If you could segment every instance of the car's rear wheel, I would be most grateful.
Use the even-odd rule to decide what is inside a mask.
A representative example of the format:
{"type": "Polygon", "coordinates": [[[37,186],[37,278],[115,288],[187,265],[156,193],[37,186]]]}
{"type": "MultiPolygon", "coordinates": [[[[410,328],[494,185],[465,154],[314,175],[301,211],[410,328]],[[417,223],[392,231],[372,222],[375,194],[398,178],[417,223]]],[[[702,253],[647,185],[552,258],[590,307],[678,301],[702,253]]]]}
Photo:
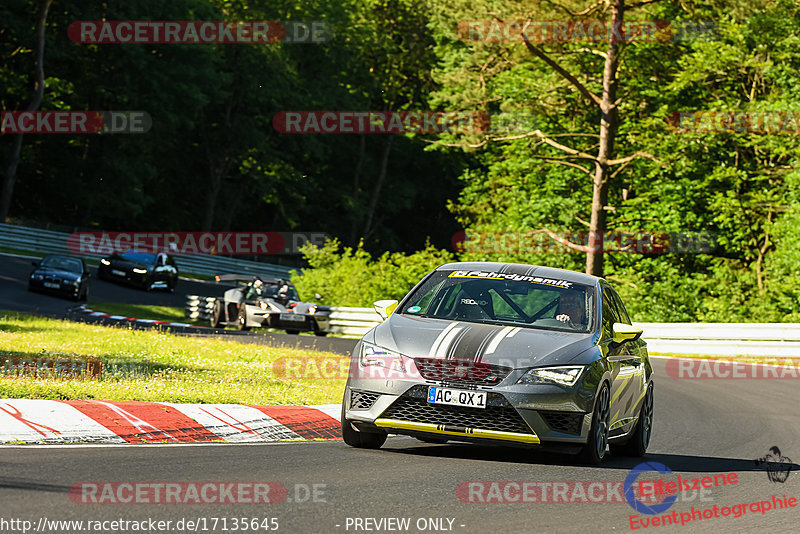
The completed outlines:
{"type": "Polygon", "coordinates": [[[215,300],[213,306],[213,308],[209,317],[209,323],[210,327],[215,328],[219,327],[221,323],[222,309],[222,304],[219,300],[215,300]]]}
{"type": "Polygon", "coordinates": [[[610,420],[610,395],[609,388],[607,383],[603,383],[597,395],[589,434],[587,443],[582,452],[581,457],[583,461],[591,465],[599,465],[607,455],[610,420]]]}
{"type": "Polygon", "coordinates": [[[352,447],[358,448],[377,449],[381,447],[385,442],[388,435],[384,432],[368,433],[355,430],[350,422],[345,417],[344,405],[342,405],[341,430],[343,439],[346,444],[352,447]]]}
{"type": "Polygon", "coordinates": [[[243,302],[239,306],[237,317],[237,326],[238,330],[245,331],[249,330],[251,328],[247,325],[246,310],[246,306],[243,302]]]}
{"type": "Polygon", "coordinates": [[[653,386],[651,383],[644,398],[637,423],[632,435],[626,443],[617,445],[611,445],[611,449],[612,453],[626,456],[639,457],[644,455],[651,439],[654,408],[653,386]]]}

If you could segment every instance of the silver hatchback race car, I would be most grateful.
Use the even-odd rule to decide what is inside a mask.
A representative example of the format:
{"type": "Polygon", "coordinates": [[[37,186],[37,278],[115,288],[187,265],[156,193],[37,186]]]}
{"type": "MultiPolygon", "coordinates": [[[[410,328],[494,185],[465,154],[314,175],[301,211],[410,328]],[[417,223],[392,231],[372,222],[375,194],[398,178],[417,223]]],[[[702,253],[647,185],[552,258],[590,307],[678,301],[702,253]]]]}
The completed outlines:
{"type": "Polygon", "coordinates": [[[653,411],[653,373],[641,330],[633,325],[619,296],[605,279],[565,270],[528,265],[496,263],[452,263],[438,267],[415,286],[402,301],[378,301],[374,307],[386,320],[363,337],[353,352],[342,408],[342,432],[345,443],[354,447],[379,448],[390,434],[406,434],[427,442],[464,441],[539,447],[580,454],[587,463],[600,463],[611,452],[642,457],[650,441],[653,411]]]}

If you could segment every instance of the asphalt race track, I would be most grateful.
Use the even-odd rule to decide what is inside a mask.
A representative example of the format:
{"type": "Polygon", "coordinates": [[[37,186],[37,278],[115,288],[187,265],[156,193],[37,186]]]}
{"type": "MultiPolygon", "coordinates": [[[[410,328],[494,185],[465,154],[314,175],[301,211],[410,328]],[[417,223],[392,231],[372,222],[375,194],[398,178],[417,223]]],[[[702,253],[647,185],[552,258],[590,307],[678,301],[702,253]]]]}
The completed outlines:
{"type": "MultiPolygon", "coordinates": [[[[86,317],[69,313],[69,309],[79,304],[68,299],[42,293],[28,292],[27,280],[32,268],[32,259],[0,253],[0,310],[16,311],[58,318],[68,318],[114,325],[124,324],[129,327],[152,328],[146,325],[133,325],[128,322],[86,317]]],[[[150,292],[97,279],[95,268],[90,268],[94,276],[91,280],[89,300],[100,302],[115,302],[128,304],[184,307],[187,294],[204,295],[221,295],[228,286],[220,285],[215,283],[181,278],[174,293],[156,290],[150,292]]],[[[249,332],[204,328],[176,328],[170,329],[177,333],[207,336],[225,336],[236,341],[286,347],[294,347],[345,354],[349,354],[355,344],[354,340],[329,337],[301,336],[253,331],[249,332]]]]}
{"type": "MultiPolygon", "coordinates": [[[[66,309],[77,304],[70,300],[46,294],[27,291],[27,279],[32,269],[31,258],[20,257],[3,254],[0,258],[0,309],[10,310],[62,317],[66,315],[66,309]]],[[[172,306],[183,307],[185,303],[185,294],[213,295],[220,291],[220,286],[214,283],[181,278],[174,293],[156,290],[148,292],[135,288],[100,280],[96,276],[96,267],[90,267],[92,274],[89,299],[102,302],[116,302],[140,305],[172,306]]]]}
{"type": "MultiPolygon", "coordinates": [[[[611,458],[601,467],[580,466],[573,457],[513,448],[494,448],[452,443],[441,445],[425,444],[406,437],[391,437],[379,451],[353,449],[338,441],[244,445],[220,444],[189,445],[59,446],[3,446],[0,450],[0,500],[3,504],[2,520],[27,520],[34,530],[41,520],[143,521],[172,521],[164,532],[243,532],[241,520],[259,519],[259,528],[248,532],[269,532],[277,530],[266,518],[276,518],[279,532],[305,533],[342,532],[602,532],[634,530],[652,532],[796,532],[800,507],[760,512],[749,505],[774,498],[800,498],[800,395],[797,380],[744,379],[682,380],[667,377],[664,359],[653,359],[656,374],[654,435],[646,459],[611,458]],[[177,504],[85,504],[70,488],[79,483],[111,483],[218,483],[275,483],[287,489],[285,499],[279,491],[271,504],[219,503],[187,499],[177,504]],[[630,470],[645,461],[663,464],[674,472],[663,476],[668,481],[737,473],[736,484],[684,493],[669,509],[658,515],[639,514],[626,502],[622,485],[630,470]],[[744,516],[688,520],[684,525],[642,527],[642,521],[675,512],[679,522],[683,513],[740,505],[748,505],[744,516]],[[590,497],[568,493],[555,497],[556,482],[601,482],[620,493],[617,502],[586,502],[590,497]],[[785,482],[772,482],[763,465],[756,464],[774,445],[795,462],[785,482]],[[470,502],[470,498],[519,501],[498,503],[470,502]],[[533,490],[526,499],[520,490],[526,481],[533,490]],[[520,483],[494,486],[491,481],[520,483]],[[541,502],[546,487],[550,502],[541,502]]],[[[0,308],[64,317],[71,301],[27,292],[25,284],[31,260],[0,255],[0,308]]],[[[216,294],[220,287],[209,283],[181,280],[177,294],[146,292],[93,280],[92,300],[182,306],[185,293],[216,294]]],[[[320,341],[312,337],[226,332],[238,341],[286,344],[282,339],[320,341]]],[[[110,522],[95,532],[136,532],[110,522]]],[[[58,528],[45,522],[39,532],[78,532],[77,528],[58,528]]],[[[22,532],[22,523],[0,524],[0,533],[22,532]]],[[[639,480],[653,480],[661,477],[652,471],[641,474],[639,480]]],[[[234,500],[249,501],[253,495],[232,493],[234,500]]],[[[210,329],[194,329],[212,335],[223,335],[210,329]]]]}
{"type": "MultiPolygon", "coordinates": [[[[208,532],[223,532],[221,518],[240,518],[278,518],[279,532],[402,532],[392,523],[356,522],[356,518],[410,518],[410,532],[603,532],[632,530],[629,517],[657,517],[637,514],[627,503],[550,502],[480,503],[461,502],[455,490],[467,481],[589,481],[622,482],[641,459],[612,458],[600,468],[579,466],[572,457],[523,450],[456,444],[430,445],[405,437],[391,437],[380,451],[352,449],[338,441],[249,445],[4,446],[0,451],[0,502],[18,518],[38,522],[41,517],[50,520],[173,520],[204,520],[208,532]],[[278,482],[287,489],[287,499],[270,505],[236,504],[82,504],[78,495],[73,503],[68,493],[70,486],[83,482],[213,482],[278,482]],[[211,530],[212,518],[217,518],[217,529],[211,530]]],[[[656,359],[655,431],[646,460],[667,465],[673,472],[666,481],[737,472],[736,484],[683,494],[667,513],[690,513],[692,506],[699,510],[770,501],[773,495],[800,498],[800,475],[796,461],[785,483],[771,482],[765,470],[754,462],[776,444],[789,459],[800,457],[800,415],[797,408],[798,384],[791,380],[679,380],[666,377],[664,359],[656,359]]],[[[749,511],[740,517],[702,519],[682,526],[652,526],[642,530],[661,532],[787,532],[797,530],[798,507],[762,513],[749,511]]],[[[660,474],[642,474],[643,479],[655,480],[660,474]]],[[[509,492],[511,498],[521,499],[518,492],[509,492]]]]}

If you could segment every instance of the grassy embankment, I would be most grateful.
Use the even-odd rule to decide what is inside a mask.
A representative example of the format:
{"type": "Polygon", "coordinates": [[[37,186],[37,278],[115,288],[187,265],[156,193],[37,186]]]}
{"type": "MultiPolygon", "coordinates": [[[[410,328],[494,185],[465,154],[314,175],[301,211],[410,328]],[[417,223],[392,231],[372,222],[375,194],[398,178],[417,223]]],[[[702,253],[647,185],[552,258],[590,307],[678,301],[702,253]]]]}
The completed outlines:
{"type": "MultiPolygon", "coordinates": [[[[340,402],[345,381],[317,371],[315,379],[281,378],[273,372],[273,363],[286,357],[294,361],[315,362],[314,370],[340,365],[344,357],[333,354],[234,342],[226,339],[182,336],[151,330],[136,330],[56,320],[0,311],[0,358],[10,361],[0,369],[0,398],[86,399],[160,401],[199,403],[292,404],[323,404],[340,402]],[[16,377],[10,362],[41,359],[81,361],[92,358],[103,362],[102,372],[95,378],[39,377],[16,377]]],[[[302,365],[294,376],[308,376],[302,365]]]]}

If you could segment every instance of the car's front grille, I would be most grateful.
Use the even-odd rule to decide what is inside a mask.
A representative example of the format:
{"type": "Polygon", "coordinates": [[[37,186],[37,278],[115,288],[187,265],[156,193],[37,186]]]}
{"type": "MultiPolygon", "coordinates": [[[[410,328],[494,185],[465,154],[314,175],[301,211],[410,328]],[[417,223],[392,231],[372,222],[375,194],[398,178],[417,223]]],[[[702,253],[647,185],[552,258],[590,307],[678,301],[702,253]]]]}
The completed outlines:
{"type": "Polygon", "coordinates": [[[370,392],[351,390],[350,405],[350,410],[367,410],[371,408],[381,395],[379,394],[370,392]]]}
{"type": "Polygon", "coordinates": [[[449,425],[514,433],[533,434],[530,428],[524,421],[519,414],[502,395],[494,393],[487,393],[487,407],[482,409],[427,403],[427,386],[419,385],[412,388],[399,398],[386,410],[381,414],[380,418],[393,419],[412,422],[449,425]]]}
{"type": "Polygon", "coordinates": [[[539,411],[546,424],[553,430],[560,432],[575,434],[580,434],[581,426],[584,417],[584,413],[555,411],[539,411]]]}
{"type": "Polygon", "coordinates": [[[422,377],[427,380],[439,381],[454,387],[473,389],[479,386],[493,386],[499,384],[511,372],[512,368],[480,362],[474,362],[470,360],[456,360],[432,358],[415,358],[415,363],[422,377]]]}

